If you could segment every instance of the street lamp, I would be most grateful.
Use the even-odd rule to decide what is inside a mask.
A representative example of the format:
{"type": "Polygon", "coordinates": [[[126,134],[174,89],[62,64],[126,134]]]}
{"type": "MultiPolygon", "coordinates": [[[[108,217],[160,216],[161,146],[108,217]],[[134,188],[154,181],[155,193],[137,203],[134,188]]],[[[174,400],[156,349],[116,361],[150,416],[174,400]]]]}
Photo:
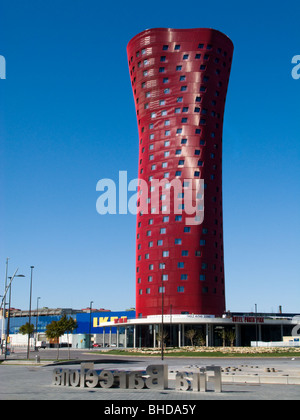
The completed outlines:
{"type": "Polygon", "coordinates": [[[38,315],[39,301],[41,298],[42,297],[37,297],[37,304],[36,319],[36,343],[38,340],[37,341],[38,336],[38,315]]]}
{"type": "Polygon", "coordinates": [[[161,360],[164,360],[164,295],[163,276],[163,271],[165,267],[165,264],[161,262],[160,267],[162,271],[161,278],[161,289],[162,297],[161,301],[162,307],[162,312],[161,329],[161,360]]]}
{"type": "Polygon", "coordinates": [[[30,293],[29,308],[29,323],[28,328],[29,328],[28,332],[28,336],[27,353],[27,359],[29,359],[30,345],[30,334],[31,316],[31,309],[32,291],[32,284],[33,270],[34,266],[30,266],[31,270],[30,289],[30,293]]]}
{"type": "Polygon", "coordinates": [[[6,258],[6,267],[4,289],[4,295],[0,297],[2,297],[3,298],[0,309],[2,309],[1,308],[4,302],[4,306],[2,310],[2,320],[1,337],[1,355],[3,352],[3,346],[2,344],[4,336],[5,324],[5,316],[6,300],[5,296],[6,296],[7,283],[8,269],[8,262],[10,258],[6,258]]]}
{"type": "Polygon", "coordinates": [[[256,334],[256,347],[258,347],[258,332],[257,317],[257,304],[255,304],[255,322],[256,326],[255,324],[256,334]]]}
{"type": "Polygon", "coordinates": [[[93,301],[91,301],[90,304],[90,312],[89,327],[89,350],[91,347],[91,319],[92,307],[93,301]]]}
{"type": "MultiPolygon", "coordinates": [[[[11,301],[11,291],[13,278],[16,277],[24,277],[26,276],[21,274],[17,275],[15,273],[14,277],[10,277],[8,277],[9,283],[9,300],[8,315],[6,332],[5,345],[5,353],[4,357],[6,360],[7,352],[7,346],[9,335],[10,323],[10,319],[11,301]]],[[[5,308],[4,306],[4,310],[5,312],[5,308]]]]}

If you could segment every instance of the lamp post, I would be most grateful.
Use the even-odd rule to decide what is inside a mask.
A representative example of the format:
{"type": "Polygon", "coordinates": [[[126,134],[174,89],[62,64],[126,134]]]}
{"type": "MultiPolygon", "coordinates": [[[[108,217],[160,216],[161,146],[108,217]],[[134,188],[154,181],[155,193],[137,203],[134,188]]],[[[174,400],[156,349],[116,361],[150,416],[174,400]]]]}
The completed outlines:
{"type": "MultiPolygon", "coordinates": [[[[3,341],[5,334],[4,336],[5,324],[5,317],[6,303],[6,299],[5,299],[7,284],[8,268],[8,264],[9,258],[6,258],[6,271],[5,275],[4,292],[4,296],[2,296],[4,299],[4,305],[2,311],[2,323],[1,334],[2,336],[0,337],[1,339],[1,355],[3,352],[3,341]]],[[[3,305],[3,300],[2,303],[3,305]]]]}
{"type": "Polygon", "coordinates": [[[38,336],[38,313],[39,301],[41,298],[42,297],[37,297],[37,305],[36,320],[36,343],[38,340],[37,341],[38,336]]]}
{"type": "Polygon", "coordinates": [[[91,301],[90,304],[90,312],[89,327],[89,349],[91,349],[91,319],[92,307],[93,301],[91,301]]]}
{"type": "Polygon", "coordinates": [[[29,323],[28,328],[29,328],[28,332],[28,336],[27,353],[27,359],[29,359],[30,347],[30,334],[31,316],[31,309],[32,291],[32,284],[33,270],[34,266],[29,267],[31,268],[30,286],[30,291],[29,308],[29,323]]]}
{"type": "Polygon", "coordinates": [[[8,277],[9,283],[9,287],[8,285],[9,291],[9,300],[8,313],[7,326],[6,330],[5,347],[5,353],[4,357],[6,361],[7,351],[7,345],[9,337],[10,321],[11,302],[11,294],[12,282],[15,276],[16,277],[24,277],[26,276],[21,274],[17,275],[16,274],[12,277],[8,277]]]}
{"type": "Polygon", "coordinates": [[[162,297],[161,301],[162,305],[162,312],[161,329],[161,360],[164,360],[164,295],[163,276],[163,271],[165,267],[165,264],[163,263],[160,264],[162,272],[161,277],[161,289],[162,297]]]}
{"type": "Polygon", "coordinates": [[[256,330],[256,348],[258,345],[258,332],[257,317],[257,304],[255,304],[255,322],[256,326],[255,324],[256,330]]]}

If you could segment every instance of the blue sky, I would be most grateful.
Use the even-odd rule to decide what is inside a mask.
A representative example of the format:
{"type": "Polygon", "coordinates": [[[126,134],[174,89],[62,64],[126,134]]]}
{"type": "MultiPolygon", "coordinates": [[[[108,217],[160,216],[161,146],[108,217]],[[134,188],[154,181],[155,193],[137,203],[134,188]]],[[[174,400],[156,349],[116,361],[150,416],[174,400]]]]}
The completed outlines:
{"type": "Polygon", "coordinates": [[[118,180],[119,170],[128,170],[128,179],[137,178],[138,134],[126,54],[127,43],[132,37],[146,28],[163,27],[181,28],[210,27],[220,30],[232,39],[235,49],[226,107],[223,138],[224,234],[227,308],[233,311],[252,311],[256,302],[260,311],[276,311],[281,304],[286,312],[299,312],[300,281],[299,268],[300,242],[300,175],[299,114],[300,81],[292,78],[292,57],[300,54],[299,2],[292,0],[285,4],[266,1],[172,1],[144,3],[134,0],[129,3],[74,0],[11,0],[2,4],[0,10],[0,55],[5,56],[7,64],[7,80],[0,80],[0,285],[2,294],[4,283],[6,258],[10,256],[9,275],[19,266],[19,272],[26,275],[26,279],[15,279],[12,291],[12,306],[24,309],[28,308],[30,265],[34,265],[33,292],[33,307],[39,295],[41,306],[84,308],[93,300],[95,307],[122,310],[135,305],[135,217],[131,215],[101,216],[96,212],[97,182],[104,177],[118,180]]]}

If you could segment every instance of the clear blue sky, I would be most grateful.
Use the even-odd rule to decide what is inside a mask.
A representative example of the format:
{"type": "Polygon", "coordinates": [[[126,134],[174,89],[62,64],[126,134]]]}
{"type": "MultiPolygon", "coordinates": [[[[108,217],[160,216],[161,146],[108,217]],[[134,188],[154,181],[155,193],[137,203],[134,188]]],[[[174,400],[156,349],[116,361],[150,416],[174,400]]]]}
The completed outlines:
{"type": "Polygon", "coordinates": [[[300,81],[291,78],[292,56],[300,54],[299,1],[291,0],[285,3],[266,1],[199,1],[105,2],[93,0],[11,0],[0,5],[0,52],[7,60],[7,80],[0,80],[0,221],[0,278],[2,295],[4,283],[6,257],[10,257],[9,275],[19,266],[19,272],[26,275],[26,279],[15,279],[12,291],[12,306],[23,309],[28,308],[30,265],[34,265],[33,292],[33,307],[39,295],[41,306],[84,308],[93,300],[95,307],[123,310],[135,305],[135,216],[100,216],[96,211],[96,182],[102,178],[118,179],[118,171],[127,170],[129,179],[137,178],[138,140],[136,119],[127,63],[126,46],[132,37],[146,28],[159,27],[185,28],[212,27],[226,33],[236,45],[226,105],[223,142],[224,222],[227,309],[234,311],[252,311],[256,302],[260,311],[276,311],[280,304],[286,312],[300,312],[300,277],[299,273],[300,239],[300,143],[300,81]]]}

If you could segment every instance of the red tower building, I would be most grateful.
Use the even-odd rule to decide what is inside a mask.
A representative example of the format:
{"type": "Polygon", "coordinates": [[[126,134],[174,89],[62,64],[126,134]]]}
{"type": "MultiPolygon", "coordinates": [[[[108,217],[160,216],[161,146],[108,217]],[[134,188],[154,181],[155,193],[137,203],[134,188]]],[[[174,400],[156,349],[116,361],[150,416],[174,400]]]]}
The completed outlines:
{"type": "MultiPolygon", "coordinates": [[[[204,180],[204,218],[201,224],[187,224],[188,215],[183,204],[179,215],[177,204],[172,207],[163,204],[167,197],[163,188],[159,189],[159,208],[154,208],[149,197],[147,201],[149,211],[140,211],[137,216],[136,263],[136,317],[161,314],[163,309],[163,314],[202,314],[221,315],[225,310],[224,255],[223,246],[222,183],[222,134],[224,109],[233,53],[233,45],[230,39],[218,31],[210,29],[166,29],[161,28],[147,30],[135,36],[129,43],[127,48],[128,60],[139,131],[139,179],[146,181],[150,191],[154,191],[153,180],[181,180],[184,189],[179,194],[171,187],[171,202],[184,198],[187,180],[204,180]]],[[[145,191],[140,191],[140,199],[145,191]]]]}

